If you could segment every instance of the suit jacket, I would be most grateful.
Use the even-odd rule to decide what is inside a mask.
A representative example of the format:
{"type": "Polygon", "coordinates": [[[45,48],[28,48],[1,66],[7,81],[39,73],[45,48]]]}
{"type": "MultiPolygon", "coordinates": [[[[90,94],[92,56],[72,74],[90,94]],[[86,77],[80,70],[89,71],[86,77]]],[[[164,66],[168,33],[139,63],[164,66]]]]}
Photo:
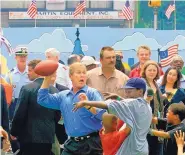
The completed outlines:
{"type": "Polygon", "coordinates": [[[6,100],[6,96],[5,91],[3,86],[2,84],[0,89],[1,91],[1,125],[4,129],[5,130],[8,132],[9,132],[9,122],[8,113],[8,109],[6,100]]]}
{"type": "MultiPolygon", "coordinates": [[[[19,138],[20,142],[25,143],[53,143],[54,141],[55,127],[55,115],[56,111],[51,109],[48,109],[44,107],[39,105],[37,102],[37,95],[43,81],[43,78],[38,78],[33,82],[22,87],[17,104],[19,104],[19,106],[15,115],[12,123],[11,134],[19,138]]],[[[55,93],[59,91],[54,87],[50,85],[49,90],[50,93],[55,93]]]]}
{"type": "Polygon", "coordinates": [[[56,84],[56,89],[57,87],[58,91],[62,91],[70,89],[69,88],[65,86],[61,85],[57,83],[56,84]]]}
{"type": "MultiPolygon", "coordinates": [[[[60,144],[62,144],[66,141],[68,137],[65,131],[65,129],[64,125],[58,124],[58,121],[56,124],[56,135],[58,140],[60,144]]],[[[60,92],[66,90],[70,89],[69,88],[64,86],[57,83],[56,82],[56,86],[55,86],[58,90],[60,92]]],[[[58,117],[55,119],[58,119],[59,115],[58,117]]]]}
{"type": "MultiPolygon", "coordinates": [[[[66,90],[70,89],[69,88],[64,86],[57,83],[56,82],[55,89],[56,87],[59,92],[66,90]]],[[[57,109],[58,113],[56,113],[55,118],[55,120],[58,126],[58,121],[59,121],[61,117],[61,113],[59,109],[58,111],[57,109]]]]}

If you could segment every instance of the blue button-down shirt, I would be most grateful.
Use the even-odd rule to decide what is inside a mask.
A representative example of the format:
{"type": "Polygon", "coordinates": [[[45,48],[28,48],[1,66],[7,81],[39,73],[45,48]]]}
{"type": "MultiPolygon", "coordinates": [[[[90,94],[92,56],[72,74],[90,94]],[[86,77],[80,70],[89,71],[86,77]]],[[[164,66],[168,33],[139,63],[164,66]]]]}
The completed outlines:
{"type": "Polygon", "coordinates": [[[13,68],[11,72],[10,70],[10,74],[9,72],[8,74],[5,79],[6,79],[6,81],[12,85],[13,85],[13,96],[14,98],[18,98],[19,96],[20,91],[22,87],[23,86],[29,83],[30,81],[27,74],[28,72],[28,68],[27,66],[25,70],[22,74],[18,69],[17,66],[13,68]]]}
{"type": "Polygon", "coordinates": [[[64,123],[67,135],[71,137],[75,137],[87,135],[93,132],[99,131],[102,126],[101,124],[102,116],[102,115],[105,111],[106,110],[98,109],[97,107],[97,113],[93,114],[85,108],[81,108],[74,112],[72,110],[74,106],[74,103],[78,103],[79,99],[78,97],[80,93],[85,93],[90,101],[99,101],[103,100],[101,95],[96,89],[88,87],[89,86],[84,86],[84,87],[74,94],[75,93],[71,90],[67,90],[54,94],[49,94],[48,89],[40,89],[38,93],[38,103],[43,106],[49,108],[57,110],[60,110],[63,118],[64,119],[64,123]]]}

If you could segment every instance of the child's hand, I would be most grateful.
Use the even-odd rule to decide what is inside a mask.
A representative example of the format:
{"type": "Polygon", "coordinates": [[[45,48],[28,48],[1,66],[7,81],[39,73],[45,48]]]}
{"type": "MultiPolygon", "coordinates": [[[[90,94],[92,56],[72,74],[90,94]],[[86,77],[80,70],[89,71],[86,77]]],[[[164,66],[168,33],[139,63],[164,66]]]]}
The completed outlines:
{"type": "Polygon", "coordinates": [[[164,93],[162,96],[165,98],[167,98],[167,94],[164,93]]]}
{"type": "Polygon", "coordinates": [[[5,140],[5,138],[2,143],[3,144],[3,148],[2,148],[4,152],[9,152],[11,149],[11,145],[9,140],[5,140]]]}
{"type": "Polygon", "coordinates": [[[85,93],[80,93],[78,97],[80,101],[87,101],[88,99],[88,98],[85,93]]]}
{"type": "Polygon", "coordinates": [[[177,130],[175,134],[174,134],[176,141],[178,148],[179,146],[183,147],[184,145],[184,136],[185,138],[184,131],[183,133],[180,129],[179,133],[177,130]]]}
{"type": "Polygon", "coordinates": [[[153,96],[147,96],[146,98],[146,102],[147,100],[150,104],[150,100],[151,102],[153,100],[153,96]]]}
{"type": "Polygon", "coordinates": [[[112,99],[112,100],[116,100],[118,98],[123,99],[118,95],[113,93],[103,92],[105,93],[101,93],[105,96],[105,100],[112,99]]]}
{"type": "Polygon", "coordinates": [[[0,126],[0,137],[2,137],[7,140],[8,140],[9,137],[7,132],[1,127],[3,126],[0,126]]]}
{"type": "Polygon", "coordinates": [[[91,113],[96,114],[96,108],[90,106],[86,106],[85,103],[88,102],[88,98],[85,93],[80,93],[78,97],[79,97],[79,101],[81,101],[75,104],[74,105],[73,111],[75,112],[76,111],[80,108],[84,107],[85,108],[91,112],[91,113]]]}

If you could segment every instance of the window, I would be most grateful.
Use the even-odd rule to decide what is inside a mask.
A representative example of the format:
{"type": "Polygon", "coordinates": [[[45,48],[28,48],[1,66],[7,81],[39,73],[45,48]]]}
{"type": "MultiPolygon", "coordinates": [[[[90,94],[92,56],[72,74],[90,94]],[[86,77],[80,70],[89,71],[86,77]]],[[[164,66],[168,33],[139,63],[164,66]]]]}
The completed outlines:
{"type": "Polygon", "coordinates": [[[66,6],[64,5],[66,5],[65,0],[47,0],[46,3],[46,9],[49,10],[65,10],[66,6]]]}
{"type": "MultiPolygon", "coordinates": [[[[109,9],[111,8],[112,10],[113,6],[113,0],[96,1],[94,0],[87,0],[86,3],[86,8],[99,9],[103,9],[101,8],[105,9],[109,9]]],[[[80,2],[80,0],[76,1],[76,0],[74,1],[66,1],[66,5],[67,7],[65,8],[72,9],[76,8],[76,7],[80,2]]]]}
{"type": "Polygon", "coordinates": [[[1,8],[23,8],[25,2],[23,1],[6,1],[4,0],[0,2],[1,4],[1,8]]]}
{"type": "MultiPolygon", "coordinates": [[[[66,1],[66,8],[71,9],[77,8],[76,7],[80,2],[80,0],[76,1],[66,1]]],[[[89,6],[89,1],[86,1],[86,8],[90,7],[89,6]]]]}
{"type": "Polygon", "coordinates": [[[66,1],[64,0],[46,0],[47,3],[55,3],[53,4],[58,3],[64,3],[66,1]]]}
{"type": "Polygon", "coordinates": [[[110,0],[98,1],[91,0],[90,3],[90,8],[107,8],[105,9],[109,8],[109,9],[113,7],[113,1],[110,0]]]}

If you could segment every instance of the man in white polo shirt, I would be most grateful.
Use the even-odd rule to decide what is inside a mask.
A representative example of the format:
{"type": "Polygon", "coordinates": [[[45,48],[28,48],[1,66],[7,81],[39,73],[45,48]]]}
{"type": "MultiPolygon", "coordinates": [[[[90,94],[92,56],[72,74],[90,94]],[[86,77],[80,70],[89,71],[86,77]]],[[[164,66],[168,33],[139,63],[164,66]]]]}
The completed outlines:
{"type": "MultiPolygon", "coordinates": [[[[57,74],[56,81],[57,83],[67,87],[70,88],[71,88],[72,84],[71,86],[71,81],[69,77],[69,73],[68,68],[64,65],[60,63],[59,64],[58,68],[56,72],[57,74]]],[[[59,62],[60,54],[60,52],[54,48],[50,48],[46,50],[45,53],[46,59],[51,60],[58,62],[59,62]]]]}

